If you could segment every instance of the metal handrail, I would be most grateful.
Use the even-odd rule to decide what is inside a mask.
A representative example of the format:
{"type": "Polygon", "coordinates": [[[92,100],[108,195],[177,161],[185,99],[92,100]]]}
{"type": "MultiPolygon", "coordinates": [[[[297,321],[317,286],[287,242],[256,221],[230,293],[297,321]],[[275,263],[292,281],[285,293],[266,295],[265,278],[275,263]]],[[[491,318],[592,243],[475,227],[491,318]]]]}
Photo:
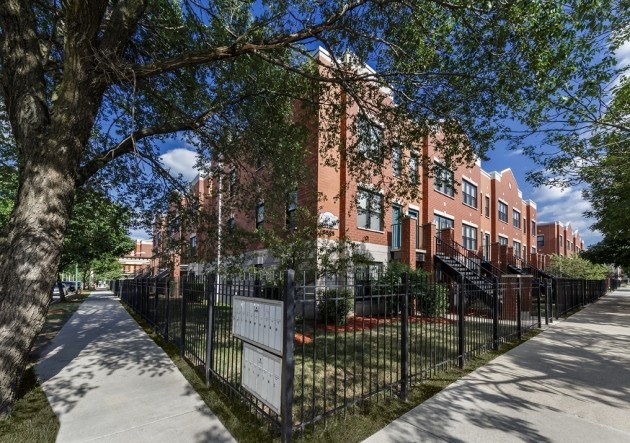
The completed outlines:
{"type": "Polygon", "coordinates": [[[472,270],[479,269],[479,276],[483,278],[482,271],[486,271],[491,274],[491,279],[485,279],[489,281],[494,278],[504,274],[501,270],[484,261],[482,257],[454,241],[449,242],[452,244],[445,243],[441,238],[436,236],[436,252],[452,257],[463,265],[472,270]],[[479,260],[478,264],[474,259],[479,260]]]}

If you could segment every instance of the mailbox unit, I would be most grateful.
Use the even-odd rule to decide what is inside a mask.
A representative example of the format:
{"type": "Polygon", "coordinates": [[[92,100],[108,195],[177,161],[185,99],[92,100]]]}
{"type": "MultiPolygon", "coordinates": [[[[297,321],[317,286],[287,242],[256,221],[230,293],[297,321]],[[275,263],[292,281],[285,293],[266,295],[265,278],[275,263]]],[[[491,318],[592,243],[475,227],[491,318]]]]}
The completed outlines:
{"type": "Polygon", "coordinates": [[[247,342],[281,356],[283,344],[283,302],[279,301],[256,298],[235,296],[233,300],[233,335],[247,342]]]}
{"type": "Polygon", "coordinates": [[[279,414],[281,406],[281,388],[282,358],[244,342],[243,347],[242,370],[242,386],[262,401],[272,410],[279,414]]]}

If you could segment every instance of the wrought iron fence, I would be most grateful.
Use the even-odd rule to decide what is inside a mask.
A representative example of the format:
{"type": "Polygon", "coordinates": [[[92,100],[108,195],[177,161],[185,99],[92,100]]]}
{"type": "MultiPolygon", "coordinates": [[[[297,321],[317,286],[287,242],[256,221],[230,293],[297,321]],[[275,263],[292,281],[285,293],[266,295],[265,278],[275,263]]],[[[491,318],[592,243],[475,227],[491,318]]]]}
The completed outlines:
{"type": "MultiPolygon", "coordinates": [[[[239,397],[280,432],[287,442],[294,430],[302,429],[372,397],[390,395],[406,398],[409,387],[449,367],[463,365],[466,358],[479,352],[497,348],[500,342],[510,340],[541,324],[541,297],[531,276],[504,276],[494,280],[491,289],[444,276],[440,282],[423,273],[401,274],[385,273],[366,282],[352,273],[341,275],[319,275],[314,272],[306,272],[294,277],[294,273],[258,272],[235,275],[188,275],[177,283],[171,279],[141,278],[116,282],[114,288],[121,299],[169,341],[176,344],[185,358],[209,379],[217,379],[225,391],[239,397]],[[244,348],[242,339],[234,335],[234,315],[235,297],[283,301],[286,308],[283,315],[284,343],[282,362],[282,409],[274,408],[262,397],[243,387],[244,348]]],[[[605,293],[606,282],[571,282],[557,281],[554,290],[557,316],[577,303],[591,302],[605,293]]]]}

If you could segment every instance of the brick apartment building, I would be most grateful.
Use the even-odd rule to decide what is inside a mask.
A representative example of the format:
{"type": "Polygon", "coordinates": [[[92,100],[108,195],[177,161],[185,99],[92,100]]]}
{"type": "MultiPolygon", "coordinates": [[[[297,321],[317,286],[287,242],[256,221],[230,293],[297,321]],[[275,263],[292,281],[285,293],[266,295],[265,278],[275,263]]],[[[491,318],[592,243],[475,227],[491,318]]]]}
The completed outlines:
{"type": "Polygon", "coordinates": [[[153,254],[153,242],[150,240],[136,240],[133,250],[130,251],[122,257],[119,258],[119,262],[122,264],[124,276],[133,276],[140,272],[141,272],[150,268],[153,254]]]}
{"type": "Polygon", "coordinates": [[[584,249],[584,243],[577,230],[573,230],[570,224],[565,225],[560,222],[557,221],[553,222],[539,224],[537,232],[537,246],[542,253],[549,255],[554,254],[567,257],[577,254],[584,249]]]}
{"type": "MultiPolygon", "coordinates": [[[[164,237],[177,238],[186,246],[181,261],[189,271],[201,272],[205,264],[220,262],[226,254],[216,240],[235,226],[251,232],[257,229],[285,229],[297,207],[302,206],[319,215],[319,220],[325,222],[333,241],[343,237],[358,244],[376,268],[386,267],[389,262],[398,261],[433,272],[434,265],[432,257],[436,252],[436,235],[446,236],[460,244],[463,248],[498,267],[510,255],[544,267],[544,254],[557,253],[563,255],[583,249],[583,243],[569,225],[556,235],[568,242],[553,240],[547,228],[562,224],[538,224],[536,203],[523,197],[512,171],[485,172],[479,161],[450,170],[442,166],[442,160],[435,147],[435,140],[427,136],[410,147],[392,146],[391,156],[378,157],[379,144],[393,135],[378,125],[362,125],[360,119],[364,118],[356,105],[348,105],[338,120],[331,122],[325,110],[319,109],[311,113],[297,105],[295,116],[305,122],[309,130],[307,168],[311,174],[298,186],[276,195],[261,194],[257,199],[244,205],[234,196],[236,188],[255,180],[262,183],[271,183],[264,164],[238,169],[230,165],[220,165],[222,178],[198,176],[191,185],[204,214],[202,226],[193,232],[182,229],[159,229],[156,233],[156,249],[161,247],[164,237]],[[338,155],[332,163],[322,153],[332,131],[339,146],[356,146],[359,155],[369,158],[385,179],[353,174],[351,161],[338,155]],[[384,188],[404,177],[419,182],[417,196],[388,202],[384,188]],[[426,158],[433,165],[431,174],[426,168],[426,158]],[[550,242],[555,243],[556,249],[549,249],[550,242]]],[[[276,260],[257,242],[252,240],[249,244],[250,265],[273,267],[276,260]]],[[[323,50],[316,55],[325,65],[327,55],[323,50]]],[[[175,257],[172,263],[179,265],[181,257],[175,257]]]]}

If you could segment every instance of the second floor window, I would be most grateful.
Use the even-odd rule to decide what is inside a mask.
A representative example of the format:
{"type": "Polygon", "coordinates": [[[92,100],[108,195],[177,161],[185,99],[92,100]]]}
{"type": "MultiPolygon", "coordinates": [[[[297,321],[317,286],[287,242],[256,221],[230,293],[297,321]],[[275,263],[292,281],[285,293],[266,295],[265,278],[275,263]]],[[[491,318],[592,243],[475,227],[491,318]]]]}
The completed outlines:
{"type": "Polygon", "coordinates": [[[542,248],[544,245],[544,235],[538,235],[537,238],[537,246],[538,248],[542,248]]]}
{"type": "Polygon", "coordinates": [[[357,139],[358,152],[367,159],[378,162],[382,162],[383,134],[383,130],[381,126],[363,114],[359,114],[357,118],[357,139]]]}
{"type": "Polygon", "coordinates": [[[474,208],[477,208],[477,187],[471,183],[465,180],[462,181],[462,186],[463,202],[468,205],[474,208]]]}
{"type": "Polygon", "coordinates": [[[485,215],[486,217],[490,217],[490,198],[489,196],[485,196],[485,215]]]}
{"type": "Polygon", "coordinates": [[[499,236],[499,244],[502,245],[508,245],[508,239],[507,237],[499,236]]]}
{"type": "Polygon", "coordinates": [[[498,205],[498,218],[499,220],[507,223],[508,219],[508,208],[507,204],[499,200],[498,205]]]}
{"type": "Polygon", "coordinates": [[[409,167],[410,181],[415,184],[419,183],[418,182],[419,175],[418,166],[419,161],[418,156],[417,154],[412,152],[410,156],[409,163],[409,167]]]}
{"type": "Polygon", "coordinates": [[[256,224],[256,229],[261,229],[264,223],[264,212],[265,208],[264,206],[264,202],[262,202],[257,205],[256,210],[256,219],[255,217],[256,224]]]}
{"type": "Polygon", "coordinates": [[[401,175],[402,169],[402,150],[400,144],[396,143],[392,147],[392,154],[391,159],[393,176],[397,177],[401,175]]]}
{"type": "Polygon", "coordinates": [[[364,228],[382,231],[383,229],[383,196],[379,193],[370,191],[363,189],[359,189],[357,196],[357,204],[358,226],[364,228]]]}
{"type": "Polygon", "coordinates": [[[434,174],[434,189],[440,192],[452,197],[454,194],[454,172],[438,164],[436,164],[434,174]]]}
{"type": "Polygon", "coordinates": [[[477,250],[477,230],[475,227],[464,224],[462,226],[462,237],[463,245],[466,249],[473,250],[477,250]]]}
{"type": "Polygon", "coordinates": [[[297,205],[297,191],[293,191],[288,194],[287,207],[286,224],[287,229],[294,229],[297,225],[296,219],[297,205]]]}
{"type": "Polygon", "coordinates": [[[536,235],[536,223],[535,221],[531,221],[531,235],[534,236],[536,235]]]}
{"type": "Polygon", "coordinates": [[[514,209],[513,210],[513,226],[520,229],[521,225],[521,216],[520,212],[514,209]]]}

